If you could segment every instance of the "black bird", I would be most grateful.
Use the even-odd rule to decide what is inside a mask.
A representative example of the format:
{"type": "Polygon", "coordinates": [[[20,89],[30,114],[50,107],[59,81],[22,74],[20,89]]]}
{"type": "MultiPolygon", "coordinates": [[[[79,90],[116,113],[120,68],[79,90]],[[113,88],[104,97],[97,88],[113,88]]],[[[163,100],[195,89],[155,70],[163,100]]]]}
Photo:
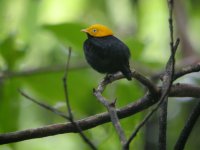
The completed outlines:
{"type": "Polygon", "coordinates": [[[130,52],[129,48],[120,40],[114,36],[113,37],[113,33],[110,29],[103,25],[99,24],[95,24],[86,29],[80,30],[82,31],[86,33],[87,33],[88,38],[84,43],[84,53],[87,61],[91,66],[92,68],[101,73],[113,74],[114,73],[121,71],[125,77],[129,80],[133,79],[132,78],[132,75],[129,64],[130,52]]]}

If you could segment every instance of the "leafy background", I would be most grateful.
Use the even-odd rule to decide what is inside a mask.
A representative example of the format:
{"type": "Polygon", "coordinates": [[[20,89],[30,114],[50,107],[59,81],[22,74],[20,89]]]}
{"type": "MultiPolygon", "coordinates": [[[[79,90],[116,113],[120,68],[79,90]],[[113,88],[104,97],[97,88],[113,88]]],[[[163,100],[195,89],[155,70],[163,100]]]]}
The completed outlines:
{"type": "MultiPolygon", "coordinates": [[[[66,112],[62,80],[64,73],[64,69],[58,69],[66,64],[67,53],[68,46],[72,47],[72,57],[70,63],[72,67],[69,72],[69,96],[71,105],[75,118],[79,119],[105,111],[102,105],[96,100],[92,94],[92,90],[103,77],[88,66],[84,58],[82,46],[87,36],[79,31],[94,23],[100,23],[108,26],[114,31],[116,36],[123,40],[129,47],[132,53],[131,62],[131,67],[137,70],[148,77],[163,70],[164,66],[169,55],[168,9],[166,1],[154,0],[149,1],[145,0],[58,0],[0,0],[0,110],[0,133],[3,133],[26,129],[39,127],[51,124],[65,122],[65,120],[47,111],[40,108],[20,95],[17,89],[22,89],[32,97],[36,98],[57,108],[66,112]],[[49,71],[37,73],[32,73],[28,75],[19,75],[13,74],[34,69],[45,68],[52,68],[58,71],[49,71]],[[2,78],[6,73],[13,76],[2,78]]],[[[76,149],[88,149],[87,145],[82,141],[78,134],[64,134],[55,136],[31,140],[10,144],[0,146],[0,150],[31,150],[76,149]]],[[[181,129],[196,101],[189,98],[181,99],[174,98],[169,101],[168,130],[168,149],[172,149],[175,142],[181,129]]],[[[144,93],[143,87],[136,81],[129,82],[125,80],[121,80],[109,86],[104,94],[110,99],[117,98],[117,106],[121,107],[141,97],[144,93]]],[[[200,32],[199,28],[200,24],[200,7],[198,0],[179,0],[178,2],[185,7],[187,18],[187,30],[188,36],[198,55],[200,47],[199,41],[200,37],[200,32]]],[[[119,141],[111,124],[107,123],[85,132],[88,137],[102,150],[115,150],[120,148],[119,141]]],[[[140,133],[130,146],[135,149],[156,149],[158,128],[157,123],[157,113],[140,133]]],[[[134,128],[141,120],[147,111],[146,111],[120,121],[126,131],[126,135],[130,135],[134,128]]],[[[191,135],[186,147],[187,150],[196,150],[200,147],[199,142],[199,132],[200,128],[197,125],[191,135]]],[[[198,84],[198,74],[194,74],[181,79],[181,81],[198,84]]],[[[177,57],[178,64],[184,61],[180,50],[177,57]]]]}

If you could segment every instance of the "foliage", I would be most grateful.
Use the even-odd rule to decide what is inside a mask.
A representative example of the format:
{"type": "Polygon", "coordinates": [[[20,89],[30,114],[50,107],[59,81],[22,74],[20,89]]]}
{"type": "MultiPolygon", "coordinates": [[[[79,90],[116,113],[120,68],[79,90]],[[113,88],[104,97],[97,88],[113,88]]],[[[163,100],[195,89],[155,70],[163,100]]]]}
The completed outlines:
{"type": "MultiPolygon", "coordinates": [[[[18,72],[50,66],[55,67],[66,64],[67,52],[66,48],[72,46],[72,52],[71,65],[76,66],[76,69],[71,69],[69,73],[69,95],[73,113],[76,119],[80,119],[101,112],[105,111],[92,94],[92,90],[104,76],[99,74],[88,67],[82,67],[79,62],[86,64],[83,54],[82,45],[86,37],[80,30],[96,22],[107,25],[112,28],[116,35],[128,45],[132,52],[131,64],[132,68],[138,68],[140,72],[148,76],[160,72],[169,55],[169,40],[167,18],[167,6],[165,1],[154,0],[150,1],[140,0],[142,1],[128,0],[121,1],[109,0],[94,1],[92,0],[60,0],[56,1],[42,0],[1,0],[0,4],[0,108],[0,132],[2,133],[41,126],[66,121],[42,109],[24,98],[18,93],[18,89],[22,89],[28,92],[32,96],[56,107],[66,112],[62,79],[64,71],[51,72],[17,76],[14,75],[7,78],[1,78],[6,73],[18,72]]],[[[59,149],[87,149],[86,145],[82,141],[78,135],[69,134],[28,141],[12,144],[2,146],[3,149],[13,149],[17,150],[34,149],[49,150],[54,149],[55,145],[59,149]]],[[[123,80],[111,85],[107,88],[105,93],[107,97],[118,99],[117,103],[117,107],[121,107],[131,102],[136,100],[144,94],[142,87],[136,81],[130,82],[123,80]]],[[[171,100],[169,105],[169,137],[168,144],[172,145],[186,119],[193,103],[188,99],[184,101],[171,100]]],[[[117,150],[119,145],[117,137],[111,124],[106,124],[86,132],[89,138],[103,150],[103,149],[117,150]]],[[[199,41],[200,37],[199,30],[200,23],[198,19],[200,17],[198,1],[194,0],[192,1],[182,2],[186,8],[188,16],[188,32],[195,49],[200,49],[199,41]]],[[[144,114],[141,113],[121,121],[123,126],[126,130],[126,134],[130,134],[132,130],[142,118],[144,114]]],[[[135,149],[143,149],[145,142],[145,132],[140,132],[137,138],[131,146],[135,149]]],[[[187,150],[194,150],[199,147],[199,143],[196,139],[198,132],[192,134],[188,144],[187,150]]],[[[154,125],[152,139],[156,138],[157,129],[154,125]]],[[[187,82],[195,81],[190,79],[186,78],[187,82]]],[[[151,144],[155,146],[154,139],[151,144]]],[[[151,121],[153,126],[156,121],[151,121]]],[[[195,130],[200,130],[197,126],[195,130]]],[[[169,146],[168,149],[173,149],[169,146]]]]}

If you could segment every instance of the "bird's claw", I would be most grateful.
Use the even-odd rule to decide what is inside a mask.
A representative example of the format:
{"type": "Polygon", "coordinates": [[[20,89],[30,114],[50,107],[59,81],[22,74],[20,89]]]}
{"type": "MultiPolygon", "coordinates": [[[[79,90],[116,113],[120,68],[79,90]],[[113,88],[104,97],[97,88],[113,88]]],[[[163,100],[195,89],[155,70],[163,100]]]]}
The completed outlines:
{"type": "Polygon", "coordinates": [[[112,74],[108,74],[104,77],[104,81],[106,81],[110,82],[111,80],[114,76],[112,74]]]}

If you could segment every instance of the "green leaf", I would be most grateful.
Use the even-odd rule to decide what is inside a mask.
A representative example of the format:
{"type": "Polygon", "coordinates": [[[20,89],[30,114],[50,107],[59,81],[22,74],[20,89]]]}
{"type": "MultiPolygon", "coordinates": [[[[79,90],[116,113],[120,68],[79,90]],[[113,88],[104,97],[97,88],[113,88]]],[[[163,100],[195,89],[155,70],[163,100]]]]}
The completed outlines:
{"type": "Polygon", "coordinates": [[[66,24],[50,25],[46,25],[42,27],[50,31],[62,42],[66,44],[67,44],[72,47],[76,50],[81,50],[82,48],[83,43],[86,38],[86,35],[80,31],[82,29],[87,27],[81,24],[75,23],[64,23],[66,24]]]}

